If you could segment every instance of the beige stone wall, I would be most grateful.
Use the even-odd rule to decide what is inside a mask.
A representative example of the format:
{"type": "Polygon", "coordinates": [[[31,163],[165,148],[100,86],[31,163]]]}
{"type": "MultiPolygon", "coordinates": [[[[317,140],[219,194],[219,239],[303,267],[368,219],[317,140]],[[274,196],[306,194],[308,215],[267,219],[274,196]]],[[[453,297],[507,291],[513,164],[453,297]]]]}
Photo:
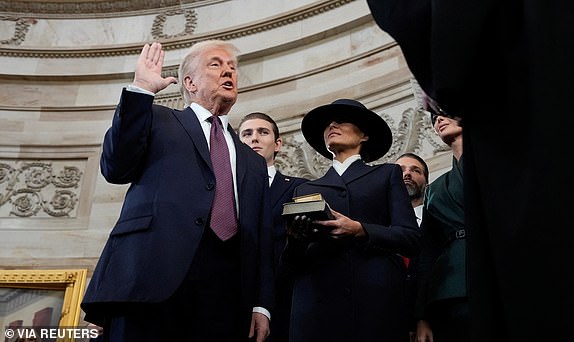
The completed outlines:
{"type": "MultiPolygon", "coordinates": [[[[278,121],[286,145],[278,160],[278,167],[286,173],[314,178],[320,176],[328,166],[327,160],[316,154],[304,141],[299,130],[301,118],[312,108],[343,98],[355,98],[385,118],[393,130],[394,142],[390,152],[376,163],[391,161],[403,152],[414,151],[428,160],[433,178],[450,167],[451,156],[432,130],[427,116],[418,107],[410,73],[399,48],[392,39],[374,24],[365,1],[304,0],[275,2],[270,7],[268,0],[235,0],[231,1],[187,1],[163,8],[145,8],[145,2],[133,1],[134,10],[105,13],[105,9],[84,6],[85,13],[66,13],[66,6],[32,16],[11,11],[0,15],[0,268],[87,268],[92,271],[108,234],[116,219],[127,187],[109,184],[101,177],[98,167],[102,138],[109,125],[122,87],[131,81],[134,64],[143,43],[155,40],[162,41],[166,49],[165,74],[175,75],[179,61],[190,45],[199,40],[217,38],[230,40],[240,48],[240,93],[238,102],[232,111],[232,124],[236,126],[243,114],[253,111],[267,112],[278,121]]],[[[157,95],[156,102],[176,107],[181,107],[177,86],[172,85],[157,95]]]]}

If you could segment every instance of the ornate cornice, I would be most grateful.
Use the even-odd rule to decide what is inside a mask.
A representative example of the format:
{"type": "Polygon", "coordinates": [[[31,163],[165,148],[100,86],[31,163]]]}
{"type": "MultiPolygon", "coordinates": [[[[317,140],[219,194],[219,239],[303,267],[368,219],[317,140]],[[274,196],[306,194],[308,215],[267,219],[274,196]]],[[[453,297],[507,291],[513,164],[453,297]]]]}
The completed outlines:
{"type": "Polygon", "coordinates": [[[0,7],[3,13],[10,13],[15,15],[32,16],[39,18],[52,18],[57,17],[68,18],[72,17],[77,18],[88,18],[96,16],[121,16],[137,14],[141,14],[171,7],[179,7],[183,5],[204,6],[215,2],[228,1],[230,0],[118,0],[114,1],[92,0],[80,0],[70,1],[56,0],[50,1],[46,0],[24,1],[0,0],[0,7]]]}
{"type": "MultiPolygon", "coordinates": [[[[181,37],[173,37],[165,39],[160,39],[165,50],[185,49],[200,41],[211,39],[229,40],[244,37],[258,33],[271,30],[316,16],[344,5],[357,0],[330,0],[319,3],[303,7],[302,8],[260,21],[254,22],[247,26],[237,27],[215,32],[197,35],[181,37]]],[[[79,49],[67,48],[55,50],[48,50],[13,48],[4,47],[0,48],[0,56],[19,57],[48,58],[88,58],[136,55],[141,52],[141,44],[134,44],[92,49],[79,49]]],[[[362,24],[371,19],[370,16],[365,16],[360,20],[356,21],[352,24],[362,24]]]]}

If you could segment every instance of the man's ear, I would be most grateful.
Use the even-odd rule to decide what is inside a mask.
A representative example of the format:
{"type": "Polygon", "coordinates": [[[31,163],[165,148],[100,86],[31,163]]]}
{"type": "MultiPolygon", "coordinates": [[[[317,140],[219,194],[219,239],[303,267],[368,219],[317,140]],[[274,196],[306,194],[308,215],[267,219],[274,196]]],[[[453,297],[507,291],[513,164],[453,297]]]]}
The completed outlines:
{"type": "Polygon", "coordinates": [[[183,82],[186,90],[190,92],[190,93],[194,93],[197,89],[196,85],[194,84],[192,79],[190,75],[184,77],[183,82]]]}
{"type": "Polygon", "coordinates": [[[275,144],[274,150],[275,152],[279,152],[281,150],[282,146],[282,138],[280,137],[276,139],[275,144]]]}
{"type": "Polygon", "coordinates": [[[368,141],[369,140],[369,136],[365,135],[361,138],[361,143],[364,142],[368,141]]]}

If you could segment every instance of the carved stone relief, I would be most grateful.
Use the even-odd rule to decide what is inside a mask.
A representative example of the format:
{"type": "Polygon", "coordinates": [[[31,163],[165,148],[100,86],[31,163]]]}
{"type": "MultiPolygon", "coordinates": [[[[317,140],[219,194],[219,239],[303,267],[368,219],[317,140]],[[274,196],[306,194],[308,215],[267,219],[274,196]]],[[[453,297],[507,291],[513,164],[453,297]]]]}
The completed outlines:
{"type": "Polygon", "coordinates": [[[156,16],[152,26],[151,33],[154,39],[169,39],[193,34],[197,24],[197,15],[194,9],[190,9],[186,10],[180,9],[170,10],[156,16]],[[170,18],[179,23],[184,23],[181,31],[173,33],[169,32],[171,28],[172,31],[174,25],[169,25],[167,24],[170,18]],[[179,17],[183,17],[183,20],[179,20],[179,17]]]}
{"type": "Polygon", "coordinates": [[[276,157],[276,166],[283,174],[311,179],[315,179],[322,176],[327,170],[331,166],[331,162],[316,152],[304,139],[301,133],[295,135],[283,136],[283,147],[281,151],[276,157]]]}
{"type": "Polygon", "coordinates": [[[450,150],[438,137],[431,126],[428,114],[424,110],[416,108],[409,108],[401,113],[398,123],[394,126],[394,121],[391,117],[384,113],[381,115],[390,126],[393,136],[393,143],[388,153],[382,158],[374,163],[389,162],[393,162],[402,154],[408,152],[412,152],[423,156],[428,153],[425,151],[424,144],[429,144],[432,148],[431,155],[450,150]]]}
{"type": "Polygon", "coordinates": [[[34,23],[34,19],[24,18],[18,18],[6,16],[0,16],[0,25],[3,25],[2,31],[9,34],[6,36],[0,36],[0,45],[17,46],[21,44],[25,39],[30,27],[30,25],[34,23]],[[13,32],[12,36],[10,36],[9,32],[13,32]]]}
{"type": "Polygon", "coordinates": [[[83,161],[0,160],[0,218],[13,217],[56,218],[76,216],[78,202],[81,190],[83,172],[81,171],[85,166],[83,161]]]}

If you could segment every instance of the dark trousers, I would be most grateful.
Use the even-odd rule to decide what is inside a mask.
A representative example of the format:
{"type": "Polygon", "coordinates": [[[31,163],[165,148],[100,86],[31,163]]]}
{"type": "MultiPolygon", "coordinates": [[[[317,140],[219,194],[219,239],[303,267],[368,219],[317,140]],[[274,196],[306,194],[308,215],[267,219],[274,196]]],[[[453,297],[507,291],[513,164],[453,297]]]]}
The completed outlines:
{"type": "Polygon", "coordinates": [[[275,310],[271,321],[270,322],[271,335],[267,339],[268,342],[289,342],[289,332],[291,309],[293,286],[293,280],[292,276],[281,276],[276,283],[276,297],[275,310]]]}
{"type": "MultiPolygon", "coordinates": [[[[125,316],[112,318],[104,327],[104,341],[109,342],[183,341],[190,342],[212,341],[225,342],[247,341],[248,329],[245,325],[246,315],[251,313],[241,310],[239,248],[239,240],[238,235],[223,243],[210,229],[206,229],[189,271],[177,291],[166,302],[155,304],[143,304],[125,316]]],[[[177,263],[165,267],[178,267],[177,263]]]]}
{"type": "Polygon", "coordinates": [[[432,304],[429,313],[429,321],[435,342],[467,342],[471,340],[470,327],[470,312],[468,298],[457,298],[438,301],[432,304]]]}

